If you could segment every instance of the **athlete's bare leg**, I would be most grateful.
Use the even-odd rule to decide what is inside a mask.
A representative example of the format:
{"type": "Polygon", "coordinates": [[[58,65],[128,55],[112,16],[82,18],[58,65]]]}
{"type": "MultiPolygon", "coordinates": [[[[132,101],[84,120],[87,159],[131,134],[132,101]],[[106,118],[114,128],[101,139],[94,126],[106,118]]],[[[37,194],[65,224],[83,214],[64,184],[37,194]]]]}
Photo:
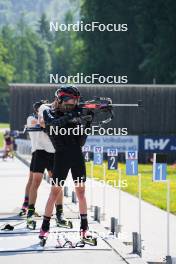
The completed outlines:
{"type": "Polygon", "coordinates": [[[30,188],[29,195],[29,205],[35,205],[36,202],[38,189],[41,183],[43,177],[43,173],[40,173],[34,172],[33,175],[32,183],[30,188]]]}
{"type": "Polygon", "coordinates": [[[87,214],[87,203],[85,195],[85,184],[81,183],[79,184],[81,185],[76,185],[75,188],[76,193],[79,203],[79,208],[80,214],[87,214]]]}
{"type": "Polygon", "coordinates": [[[62,187],[58,186],[53,186],[52,185],[51,190],[46,206],[45,211],[45,216],[50,217],[52,216],[54,205],[55,205],[58,198],[59,197],[61,197],[62,187]]]}

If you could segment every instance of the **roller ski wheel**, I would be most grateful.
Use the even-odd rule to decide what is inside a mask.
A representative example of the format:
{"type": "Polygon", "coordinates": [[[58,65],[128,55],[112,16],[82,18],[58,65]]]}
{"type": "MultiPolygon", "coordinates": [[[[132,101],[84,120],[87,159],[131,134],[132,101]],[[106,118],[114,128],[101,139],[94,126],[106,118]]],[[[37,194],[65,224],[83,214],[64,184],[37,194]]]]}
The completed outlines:
{"type": "Polygon", "coordinates": [[[97,238],[92,236],[92,234],[87,230],[80,230],[80,234],[81,240],[82,241],[86,244],[93,246],[97,246],[97,238]]]}
{"type": "Polygon", "coordinates": [[[29,217],[28,219],[27,217],[27,228],[31,230],[35,230],[36,228],[36,222],[33,217],[29,217]]]}
{"type": "Polygon", "coordinates": [[[73,225],[71,221],[66,219],[57,219],[56,217],[56,223],[57,227],[71,229],[73,228],[73,225]]]}
{"type": "Polygon", "coordinates": [[[19,215],[20,217],[28,215],[27,214],[27,212],[28,208],[26,207],[22,207],[19,213],[19,215]]]}
{"type": "Polygon", "coordinates": [[[40,246],[43,247],[44,247],[48,238],[49,232],[47,231],[45,231],[41,229],[40,232],[39,236],[40,242],[40,246]]]}

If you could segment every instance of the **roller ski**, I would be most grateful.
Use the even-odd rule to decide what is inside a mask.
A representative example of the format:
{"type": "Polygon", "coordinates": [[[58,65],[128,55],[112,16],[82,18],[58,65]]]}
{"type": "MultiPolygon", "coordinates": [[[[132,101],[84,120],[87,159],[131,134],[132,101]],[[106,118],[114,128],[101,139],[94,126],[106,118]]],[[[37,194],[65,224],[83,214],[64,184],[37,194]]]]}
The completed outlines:
{"type": "Polygon", "coordinates": [[[75,242],[71,241],[68,237],[67,238],[65,234],[59,234],[57,238],[57,243],[56,248],[79,248],[77,247],[82,248],[85,246],[85,243],[82,241],[75,242]]]}
{"type": "Polygon", "coordinates": [[[18,215],[21,217],[22,217],[27,215],[28,207],[22,206],[22,207],[18,215]]]}
{"type": "Polygon", "coordinates": [[[73,225],[71,221],[66,219],[63,217],[58,217],[60,218],[56,218],[56,226],[62,228],[72,229],[73,227],[73,225]]]}
{"type": "Polygon", "coordinates": [[[85,230],[81,229],[80,232],[80,234],[81,242],[85,242],[83,243],[93,246],[97,246],[97,238],[92,235],[92,233],[87,230],[85,230]]]}
{"type": "Polygon", "coordinates": [[[27,228],[31,230],[35,230],[36,228],[36,221],[34,219],[34,215],[30,217],[27,217],[27,228]]]}
{"type": "Polygon", "coordinates": [[[49,233],[49,231],[45,231],[41,229],[43,228],[41,228],[39,236],[40,242],[40,246],[43,247],[45,246],[49,233]]]}

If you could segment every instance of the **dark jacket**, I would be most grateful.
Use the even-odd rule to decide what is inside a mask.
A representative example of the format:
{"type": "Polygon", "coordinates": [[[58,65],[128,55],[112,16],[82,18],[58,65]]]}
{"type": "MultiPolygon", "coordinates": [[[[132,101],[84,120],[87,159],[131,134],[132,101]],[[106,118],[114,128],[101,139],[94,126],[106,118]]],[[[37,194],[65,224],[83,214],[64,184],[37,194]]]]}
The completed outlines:
{"type": "Polygon", "coordinates": [[[72,123],[73,119],[79,120],[82,115],[82,109],[77,108],[76,106],[75,110],[68,112],[64,113],[60,111],[55,111],[50,109],[44,110],[43,115],[46,127],[46,131],[49,136],[56,151],[60,151],[68,148],[68,149],[72,147],[77,147],[81,148],[85,143],[87,137],[88,136],[84,134],[82,135],[74,135],[70,130],[70,135],[66,134],[67,135],[62,135],[59,133],[57,133],[61,127],[68,131],[68,128],[74,128],[79,127],[80,130],[81,126],[82,125],[84,129],[85,128],[90,127],[91,123],[92,122],[86,122],[84,125],[79,122],[72,123]]]}

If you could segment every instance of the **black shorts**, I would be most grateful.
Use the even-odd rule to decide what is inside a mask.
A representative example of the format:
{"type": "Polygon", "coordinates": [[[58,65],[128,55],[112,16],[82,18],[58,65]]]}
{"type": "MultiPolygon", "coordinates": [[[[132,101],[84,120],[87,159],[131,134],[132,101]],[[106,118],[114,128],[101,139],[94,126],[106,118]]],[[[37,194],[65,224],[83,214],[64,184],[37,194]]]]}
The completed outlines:
{"type": "Polygon", "coordinates": [[[61,151],[57,151],[54,156],[54,164],[52,184],[63,186],[68,174],[68,173],[71,168],[72,177],[74,182],[77,183],[85,182],[86,180],[86,170],[84,158],[81,148],[77,146],[69,148],[66,148],[61,151]]]}
{"type": "Polygon", "coordinates": [[[34,165],[34,161],[35,151],[34,153],[33,151],[32,156],[30,164],[30,171],[33,172],[34,165]]]}
{"type": "Polygon", "coordinates": [[[33,162],[33,168],[32,166],[33,172],[44,173],[45,169],[47,169],[49,171],[53,171],[54,159],[54,153],[50,153],[45,151],[46,150],[36,150],[34,155],[33,162]]]}

